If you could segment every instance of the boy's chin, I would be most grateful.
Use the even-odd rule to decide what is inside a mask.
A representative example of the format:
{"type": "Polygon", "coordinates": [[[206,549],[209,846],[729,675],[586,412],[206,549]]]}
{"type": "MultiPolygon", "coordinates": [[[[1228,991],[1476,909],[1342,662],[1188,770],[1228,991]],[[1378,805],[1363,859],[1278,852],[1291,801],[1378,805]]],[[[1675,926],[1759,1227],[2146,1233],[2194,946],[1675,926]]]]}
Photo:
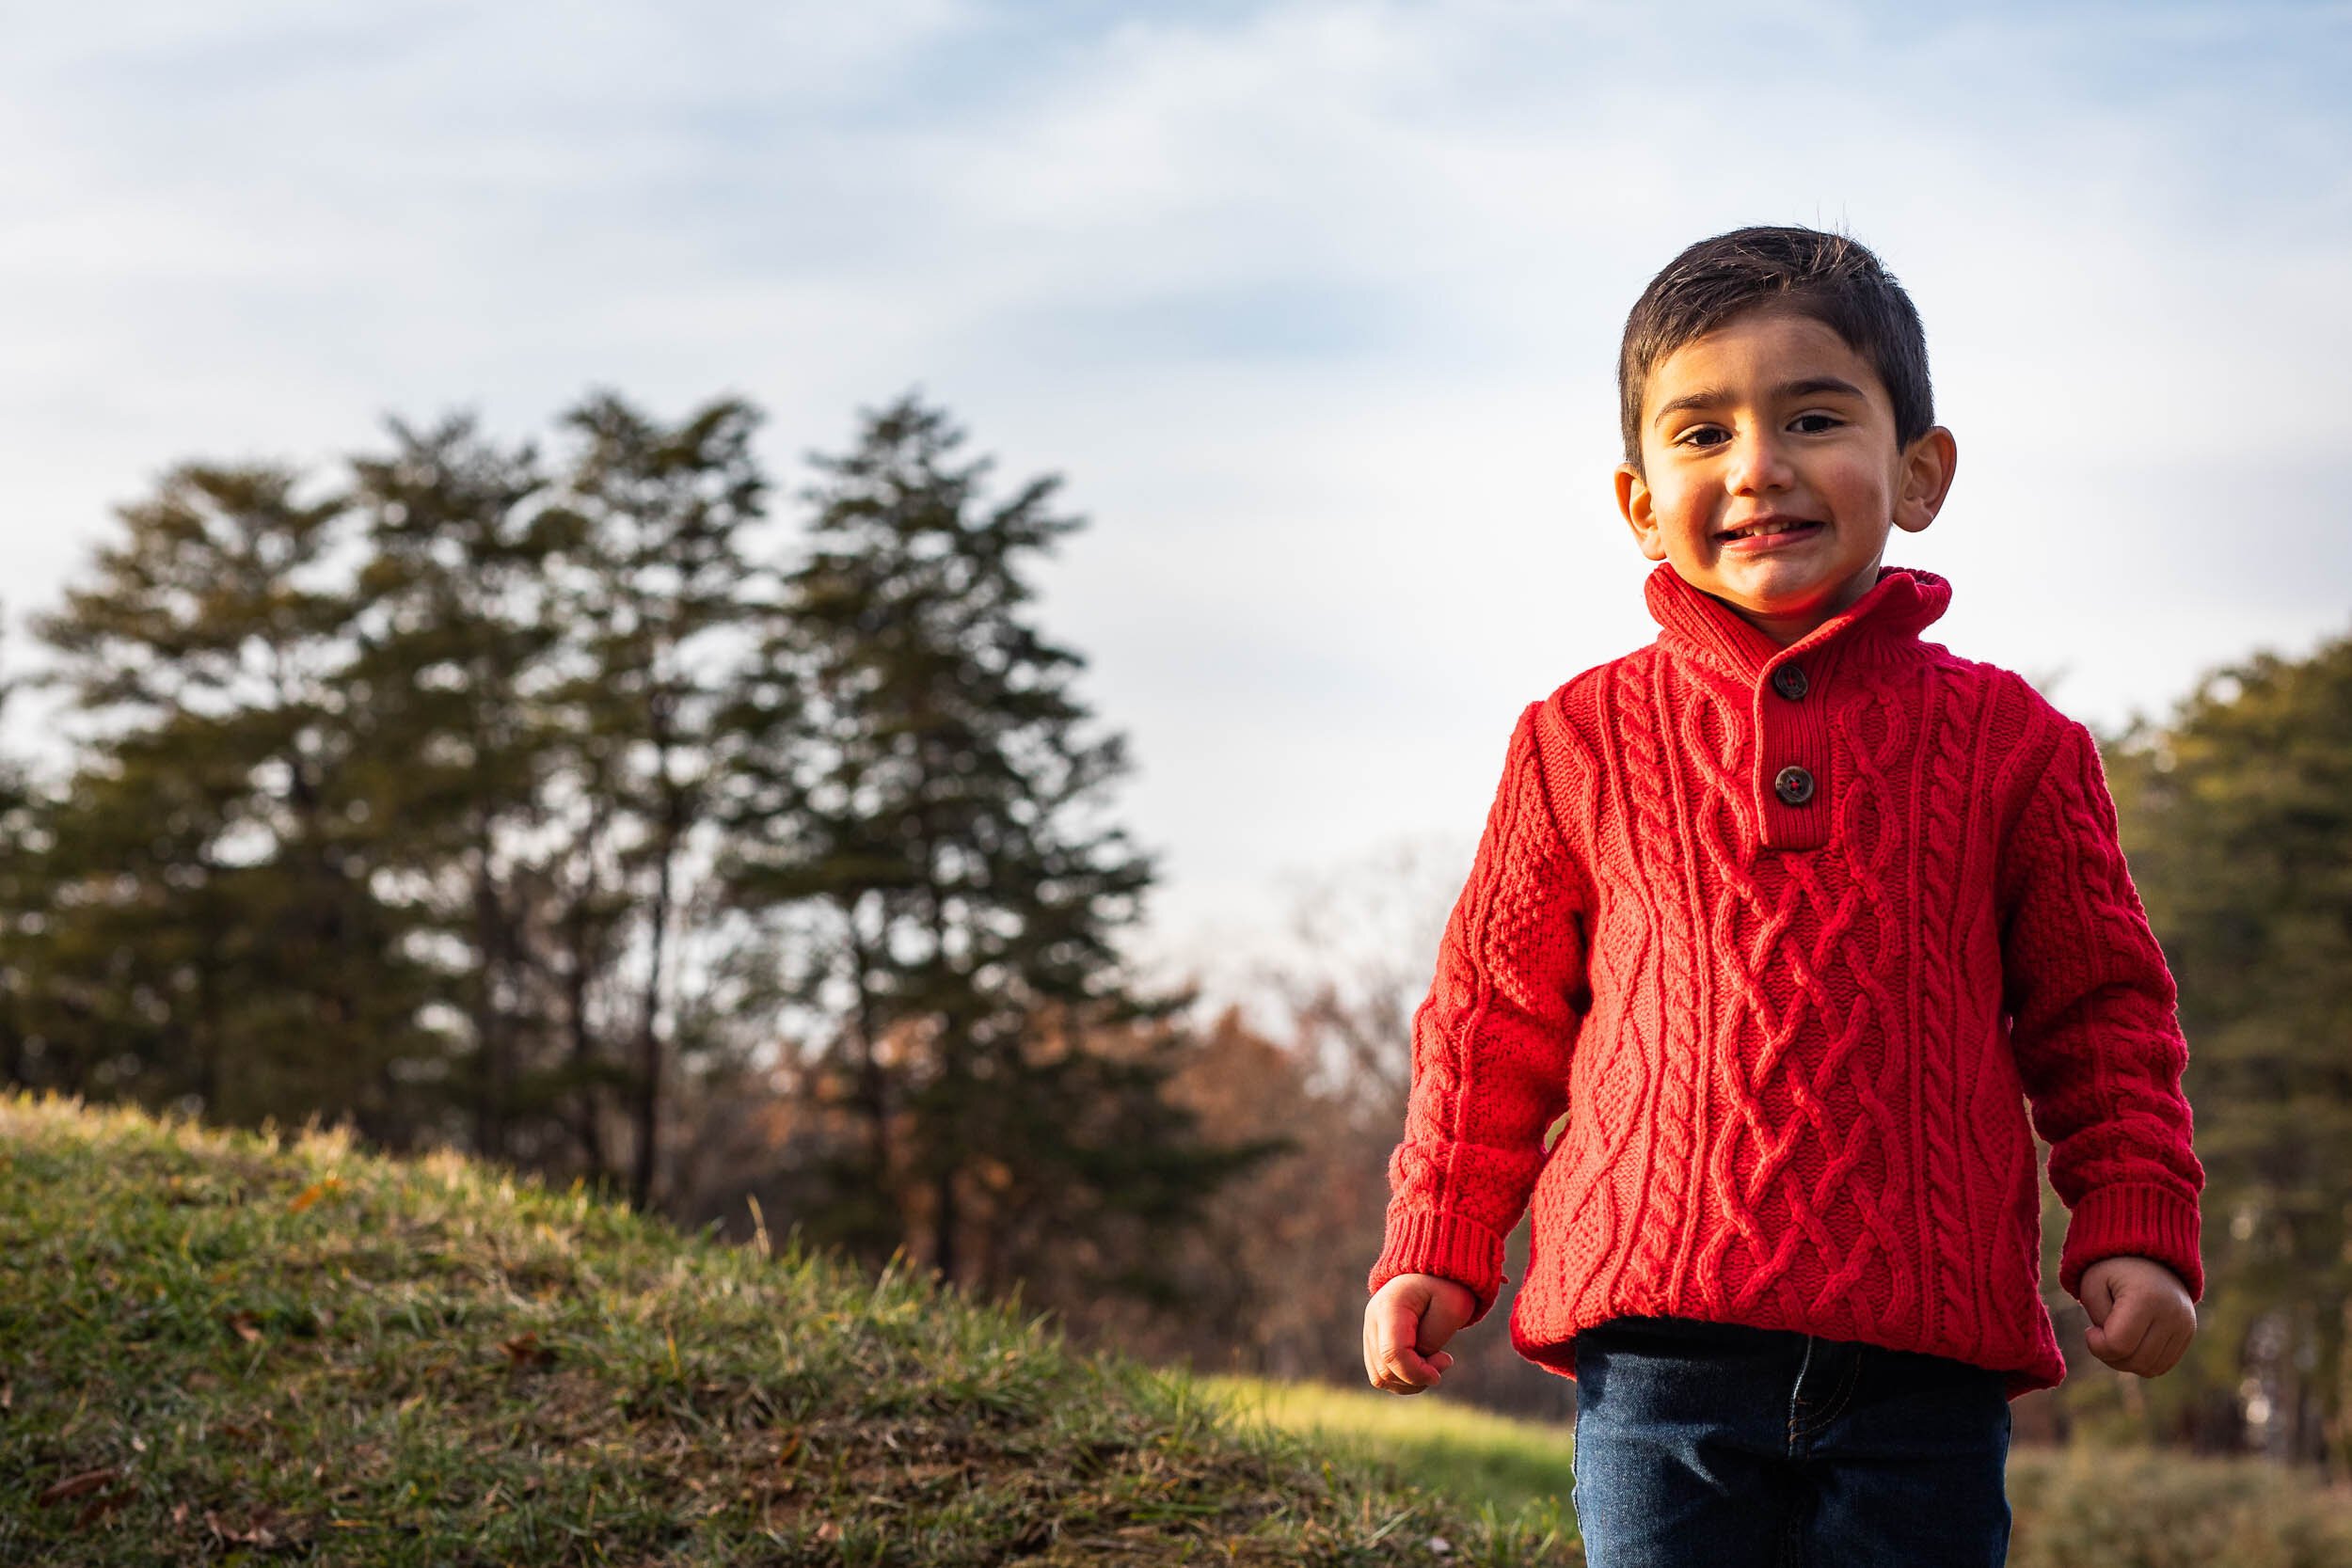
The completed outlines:
{"type": "Polygon", "coordinates": [[[1736,569],[1716,571],[1711,577],[1711,585],[1717,594],[1758,613],[1784,615],[1800,613],[1816,609],[1836,595],[1837,584],[1820,571],[1775,569],[1756,571],[1736,569]]]}
{"type": "Polygon", "coordinates": [[[1740,594],[1761,605],[1769,602],[1781,607],[1804,608],[1838,595],[1849,588],[1876,579],[1879,561],[1856,562],[1850,557],[1835,558],[1826,553],[1800,555],[1793,553],[1782,558],[1718,559],[1711,563],[1710,577],[1724,592],[1740,594]]]}

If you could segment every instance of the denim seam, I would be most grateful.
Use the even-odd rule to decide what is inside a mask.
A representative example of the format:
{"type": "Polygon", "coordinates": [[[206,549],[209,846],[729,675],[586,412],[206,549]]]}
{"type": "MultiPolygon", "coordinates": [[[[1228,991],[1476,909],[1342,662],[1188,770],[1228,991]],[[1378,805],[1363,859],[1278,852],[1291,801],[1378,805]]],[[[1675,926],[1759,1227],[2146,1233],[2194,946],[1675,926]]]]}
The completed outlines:
{"type": "Polygon", "coordinates": [[[1850,1403],[1853,1403],[1853,1386],[1863,1381],[1863,1357],[1871,1353],[1857,1347],[1847,1360],[1847,1373],[1820,1415],[1814,1418],[1814,1425],[1806,1428],[1806,1437],[1821,1430],[1845,1413],[1850,1403]]]}
{"type": "Polygon", "coordinates": [[[1804,1433],[1801,1416],[1804,1403],[1802,1393],[1805,1375],[1809,1368],[1815,1343],[1815,1337],[1807,1336],[1805,1339],[1804,1354],[1792,1387],[1788,1420],[1788,1443],[1789,1454],[1793,1457],[1797,1441],[1804,1433]]]}
{"type": "Polygon", "coordinates": [[[1585,1394],[1581,1386],[1577,1391],[1575,1407],[1572,1412],[1570,1469],[1571,1473],[1570,1504],[1572,1513],[1581,1519],[1581,1484],[1583,1463],[1581,1441],[1581,1430],[1585,1394]]]}
{"type": "Polygon", "coordinates": [[[1804,1560],[1804,1528],[1803,1506],[1801,1502],[1789,1505],[1779,1544],[1779,1556],[1783,1568],[1802,1568],[1804,1560]]]}

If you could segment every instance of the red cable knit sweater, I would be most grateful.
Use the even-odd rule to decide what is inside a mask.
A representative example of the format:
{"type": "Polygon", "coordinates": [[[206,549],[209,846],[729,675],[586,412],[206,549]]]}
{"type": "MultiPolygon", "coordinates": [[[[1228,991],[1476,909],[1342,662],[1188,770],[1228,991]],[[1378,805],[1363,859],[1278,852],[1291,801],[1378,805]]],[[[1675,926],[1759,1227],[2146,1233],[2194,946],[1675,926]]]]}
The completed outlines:
{"type": "Polygon", "coordinates": [[[1920,640],[1952,592],[1935,573],[1885,566],[1863,599],[1786,649],[1661,562],[1646,580],[1658,641],[1577,676],[1520,715],[1481,843],[1413,1027],[1413,1083],[1374,1290],[1403,1272],[1458,1279],[1486,1315],[1499,1292],[1504,1239],[1533,1199],[1533,1255],[1510,1321],[1518,1353],[1571,1378],[1576,1333],[1617,1314],[1679,1315],[1932,1353],[2007,1371],[2010,1396],[2060,1383],[2065,1370],[2042,1297],[2036,1130],[2050,1144],[2049,1177],[2070,1212],[2058,1281],[2071,1295],[2088,1263],[2121,1253],[2158,1259],[2201,1297],[2199,1192],[2173,982],[2128,875],[2095,741],[2015,674],[1920,640]],[[1544,1132],[1565,1109],[1567,1124],[1547,1150],[1544,1132]]]}

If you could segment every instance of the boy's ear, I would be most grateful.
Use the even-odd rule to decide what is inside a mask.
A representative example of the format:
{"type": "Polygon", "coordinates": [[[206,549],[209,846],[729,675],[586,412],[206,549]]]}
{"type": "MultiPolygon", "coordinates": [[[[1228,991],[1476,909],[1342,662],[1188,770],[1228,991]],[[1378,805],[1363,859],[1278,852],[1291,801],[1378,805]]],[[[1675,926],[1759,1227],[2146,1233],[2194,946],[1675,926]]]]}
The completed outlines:
{"type": "Polygon", "coordinates": [[[1614,472],[1615,495],[1620,511],[1633,532],[1638,546],[1645,557],[1654,562],[1665,560],[1666,553],[1652,510],[1650,490],[1639,469],[1631,463],[1620,463],[1614,472]]]}
{"type": "Polygon", "coordinates": [[[1956,467],[1956,443],[1949,430],[1938,425],[1922,434],[1904,452],[1899,486],[1893,521],[1906,531],[1924,531],[1938,514],[1948,492],[1956,467]]]}

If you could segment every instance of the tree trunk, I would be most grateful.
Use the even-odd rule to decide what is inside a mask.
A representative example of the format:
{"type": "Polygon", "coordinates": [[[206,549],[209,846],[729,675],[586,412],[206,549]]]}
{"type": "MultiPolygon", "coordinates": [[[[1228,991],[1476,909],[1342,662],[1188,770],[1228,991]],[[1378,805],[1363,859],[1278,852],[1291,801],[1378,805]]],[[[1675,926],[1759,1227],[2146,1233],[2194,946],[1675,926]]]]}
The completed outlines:
{"type": "Polygon", "coordinates": [[[473,898],[474,938],[477,959],[472,1017],[479,1068],[475,1111],[477,1151],[485,1158],[502,1158],[506,1145],[506,1111],[511,1075],[503,1033],[498,1018],[495,990],[499,960],[498,918],[495,891],[491,882],[490,848],[486,820],[477,817],[473,898]]]}
{"type": "Polygon", "coordinates": [[[959,1218],[956,1192],[956,1171],[952,1164],[939,1173],[936,1182],[934,1267],[944,1282],[955,1285],[961,1262],[957,1240],[959,1218]]]}
{"type": "MultiPolygon", "coordinates": [[[[216,945],[209,937],[202,949],[198,976],[198,1027],[192,1031],[198,1066],[197,1090],[202,1104],[201,1116],[216,1126],[226,1124],[219,1037],[218,1006],[215,987],[216,945]]],[[[207,866],[208,881],[216,869],[207,866]]]]}
{"type": "Polygon", "coordinates": [[[588,1071],[598,1055],[587,1018],[587,994],[591,967],[588,951],[588,914],[595,888],[592,841],[586,879],[567,911],[568,964],[564,977],[571,1061],[580,1079],[573,1114],[573,1130],[582,1150],[590,1184],[600,1184],[611,1170],[602,1137],[600,1093],[588,1071]]]}
{"type": "Polygon", "coordinates": [[[2352,1295],[2347,1296],[2342,1307],[2343,1335],[2337,1354],[2338,1384],[2333,1418],[2326,1427],[2326,1438],[2329,1450],[2329,1480],[2337,1481],[2352,1481],[2352,1295]]]}
{"type": "MultiPolygon", "coordinates": [[[[637,1109],[637,1146],[631,1187],[632,1205],[643,1212],[649,1208],[658,1157],[658,1101],[662,1061],[657,1022],[664,960],[666,930],[673,895],[673,867],[684,801],[674,789],[668,798],[661,847],[657,865],[657,893],[651,914],[651,946],[639,1043],[639,1096],[637,1109]]],[[[660,768],[667,785],[667,750],[661,753],[660,768]]]]}
{"type": "Polygon", "coordinates": [[[889,1124],[890,1110],[887,1079],[877,1054],[877,1021],[872,993],[872,965],[857,919],[857,907],[867,895],[861,895],[843,910],[850,935],[855,983],[854,1019],[860,1043],[857,1095],[859,1109],[867,1121],[869,1157],[874,1179],[886,1193],[895,1186],[889,1124]]]}
{"type": "Polygon", "coordinates": [[[5,1082],[12,1085],[30,1087],[25,1078],[25,1054],[23,1032],[17,1022],[19,1012],[12,990],[0,991],[0,1074],[5,1074],[5,1082]]]}

